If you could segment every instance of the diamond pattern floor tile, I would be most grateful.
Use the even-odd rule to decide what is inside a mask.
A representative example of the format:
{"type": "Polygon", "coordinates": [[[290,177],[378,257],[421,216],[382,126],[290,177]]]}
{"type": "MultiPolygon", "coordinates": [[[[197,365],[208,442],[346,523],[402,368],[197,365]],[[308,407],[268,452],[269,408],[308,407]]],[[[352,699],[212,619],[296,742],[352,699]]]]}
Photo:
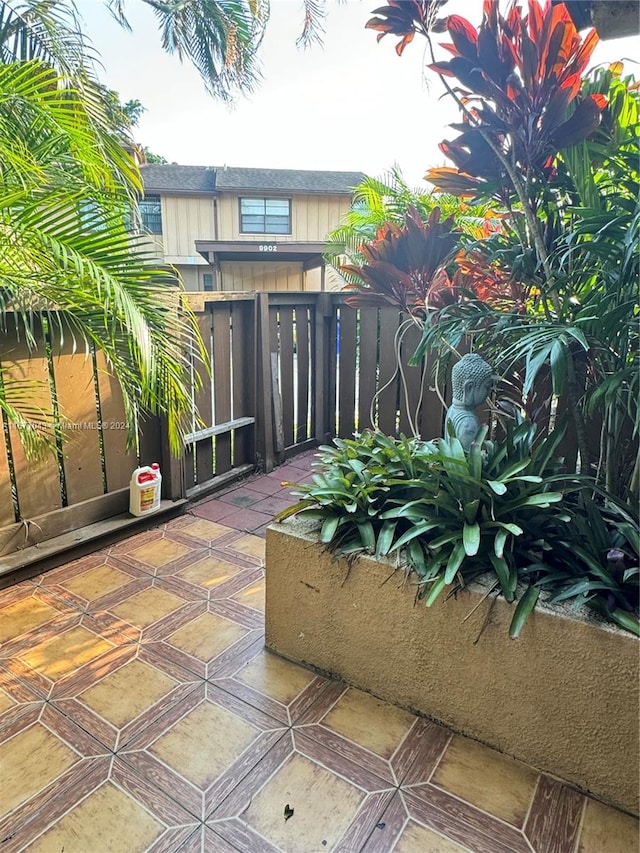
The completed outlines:
{"type": "Polygon", "coordinates": [[[53,620],[59,613],[54,608],[33,596],[23,597],[18,601],[0,609],[0,643],[4,643],[22,635],[30,633],[33,629],[41,626],[53,620]]]}
{"type": "Polygon", "coordinates": [[[139,804],[111,783],[106,783],[97,789],[30,845],[29,849],[35,853],[57,853],[61,851],[68,853],[84,853],[95,848],[97,838],[102,848],[116,853],[143,853],[164,833],[164,826],[139,804]]]}
{"type": "Polygon", "coordinates": [[[114,644],[81,626],[71,628],[58,636],[50,637],[33,648],[24,651],[19,657],[28,666],[46,678],[55,681],[75,671],[84,665],[112,650],[114,644]]]}
{"type": "Polygon", "coordinates": [[[432,783],[501,819],[522,828],[539,775],[528,767],[468,739],[456,736],[449,745],[432,779],[432,783]]]}
{"type": "Polygon", "coordinates": [[[267,476],[250,480],[192,508],[187,514],[0,593],[0,842],[3,852],[87,853],[94,850],[149,853],[431,853],[639,853],[637,820],[573,791],[559,782],[432,723],[268,653],[263,646],[264,574],[264,531],[274,512],[292,500],[281,480],[304,481],[314,456],[306,454],[267,476]]]}
{"type": "Polygon", "coordinates": [[[243,816],[245,822],[275,846],[296,853],[307,853],[311,850],[334,849],[339,839],[343,836],[366,796],[365,792],[321,766],[295,753],[274,775],[251,801],[243,816]],[[284,820],[284,807],[288,804],[292,811],[290,820],[284,820]]]}
{"type": "Polygon", "coordinates": [[[64,744],[39,722],[29,727],[0,744],[0,765],[2,769],[2,785],[0,791],[0,813],[6,815],[41,791],[75,764],[78,758],[75,752],[64,744]]]}

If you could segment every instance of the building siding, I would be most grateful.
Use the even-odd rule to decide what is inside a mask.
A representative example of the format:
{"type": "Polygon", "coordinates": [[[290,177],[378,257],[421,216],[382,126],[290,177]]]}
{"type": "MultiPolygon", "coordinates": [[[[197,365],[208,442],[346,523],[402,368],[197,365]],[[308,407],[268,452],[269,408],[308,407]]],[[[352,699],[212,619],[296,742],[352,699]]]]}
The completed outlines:
{"type": "Polygon", "coordinates": [[[184,258],[195,256],[195,239],[214,239],[214,208],[212,196],[164,196],[162,198],[163,236],[165,255],[184,258]]]}
{"type": "MultiPolygon", "coordinates": [[[[288,195],[283,193],[278,196],[291,199],[292,234],[288,235],[240,234],[239,197],[263,197],[263,190],[255,190],[238,194],[224,193],[215,197],[211,194],[160,194],[162,209],[162,235],[148,235],[155,245],[159,259],[174,267],[181,276],[187,291],[195,292],[204,290],[203,274],[213,274],[217,289],[228,291],[296,291],[321,289],[321,274],[318,268],[303,273],[301,262],[261,261],[245,261],[223,262],[217,273],[195,249],[195,240],[259,242],[263,239],[273,242],[296,242],[305,243],[324,242],[329,231],[336,227],[350,207],[350,198],[346,195],[288,195]]],[[[338,289],[343,282],[328,268],[325,277],[325,289],[338,289]]],[[[277,193],[264,193],[265,197],[278,197],[277,193]]]]}
{"type": "Polygon", "coordinates": [[[220,266],[221,289],[225,291],[302,291],[304,287],[302,264],[297,262],[286,263],[270,262],[223,262],[220,266]]]}
{"type": "MultiPolygon", "coordinates": [[[[291,197],[292,217],[292,233],[288,235],[269,235],[279,242],[305,242],[324,241],[328,232],[337,226],[342,215],[350,209],[350,200],[348,196],[299,195],[291,197]]],[[[239,196],[225,194],[218,197],[218,214],[219,228],[217,239],[225,240],[258,241],[261,235],[240,233],[239,196]]],[[[262,197],[259,192],[247,192],[241,197],[262,197]]],[[[208,239],[203,234],[197,239],[208,239]]],[[[276,197],[274,193],[267,197],[276,197]]]]}

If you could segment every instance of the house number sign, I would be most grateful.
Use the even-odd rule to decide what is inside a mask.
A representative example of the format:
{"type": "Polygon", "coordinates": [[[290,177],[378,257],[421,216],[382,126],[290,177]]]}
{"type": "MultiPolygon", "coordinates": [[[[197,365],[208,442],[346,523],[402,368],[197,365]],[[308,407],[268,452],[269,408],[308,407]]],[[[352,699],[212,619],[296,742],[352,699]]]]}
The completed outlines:
{"type": "Polygon", "coordinates": [[[259,251],[264,252],[276,252],[277,250],[277,245],[275,244],[260,244],[258,247],[259,251]]]}

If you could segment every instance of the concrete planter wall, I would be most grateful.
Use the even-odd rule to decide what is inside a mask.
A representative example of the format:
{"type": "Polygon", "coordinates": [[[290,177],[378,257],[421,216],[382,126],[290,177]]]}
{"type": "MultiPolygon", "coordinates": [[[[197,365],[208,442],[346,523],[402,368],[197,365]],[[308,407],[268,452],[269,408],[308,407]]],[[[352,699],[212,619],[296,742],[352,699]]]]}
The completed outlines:
{"type": "Polygon", "coordinates": [[[364,557],[351,566],[324,553],[314,533],[300,521],[271,526],[267,531],[266,586],[266,645],[291,660],[308,664],[395,704],[417,711],[544,771],[576,785],[603,800],[637,815],[638,811],[638,659],[639,643],[631,634],[564,611],[547,608],[533,613],[518,641],[509,641],[508,630],[513,610],[501,597],[495,601],[487,618],[490,602],[485,600],[466,622],[461,621],[482,598],[482,590],[468,590],[448,601],[440,600],[430,609],[414,602],[413,591],[389,565],[364,557]]]}

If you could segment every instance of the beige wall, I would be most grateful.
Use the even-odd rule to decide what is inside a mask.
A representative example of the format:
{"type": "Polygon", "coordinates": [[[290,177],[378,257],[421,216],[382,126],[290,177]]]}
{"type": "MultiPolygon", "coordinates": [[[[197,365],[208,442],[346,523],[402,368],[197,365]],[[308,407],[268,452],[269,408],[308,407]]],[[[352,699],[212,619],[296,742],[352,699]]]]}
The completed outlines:
{"type": "MultiPolygon", "coordinates": [[[[292,200],[292,235],[274,235],[275,240],[304,242],[323,241],[329,231],[338,226],[341,215],[350,208],[350,198],[344,195],[338,196],[314,195],[293,195],[292,200]]],[[[261,235],[240,233],[239,210],[238,195],[223,195],[218,198],[218,219],[219,225],[218,240],[239,240],[256,241],[261,235]]],[[[265,194],[260,191],[242,194],[248,197],[261,197],[265,194]]],[[[267,194],[271,198],[276,194],[267,194]]]]}
{"type": "Polygon", "coordinates": [[[186,265],[173,263],[173,266],[178,272],[182,278],[186,290],[191,292],[200,291],[204,291],[204,282],[203,278],[204,274],[213,275],[215,285],[215,272],[208,264],[196,265],[186,265]]]}
{"type": "Polygon", "coordinates": [[[212,196],[199,196],[195,195],[181,196],[163,195],[162,200],[162,215],[164,248],[166,256],[192,257],[196,256],[195,239],[206,240],[214,239],[214,208],[212,196]]]}
{"type": "Polygon", "coordinates": [[[220,266],[219,282],[221,290],[228,291],[298,291],[303,290],[303,279],[302,264],[298,262],[281,263],[277,262],[223,262],[220,266]]]}

